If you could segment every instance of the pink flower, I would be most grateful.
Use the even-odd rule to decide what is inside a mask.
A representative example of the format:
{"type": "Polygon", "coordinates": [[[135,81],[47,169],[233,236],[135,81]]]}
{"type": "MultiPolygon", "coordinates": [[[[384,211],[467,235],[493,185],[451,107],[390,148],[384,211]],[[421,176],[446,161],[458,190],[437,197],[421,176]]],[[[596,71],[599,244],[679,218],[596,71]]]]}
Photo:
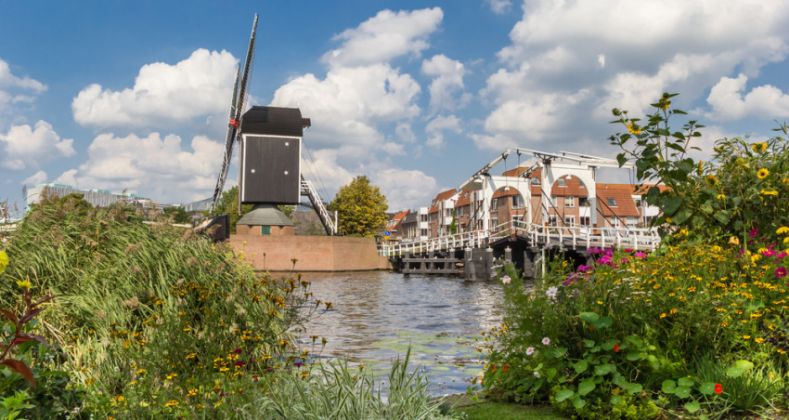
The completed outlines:
{"type": "Polygon", "coordinates": [[[598,261],[598,263],[606,265],[612,265],[613,260],[612,256],[608,255],[603,255],[598,261]]]}
{"type": "Polygon", "coordinates": [[[783,251],[779,253],[775,256],[776,259],[781,260],[787,256],[788,255],[787,252],[783,251]]]}
{"type": "Polygon", "coordinates": [[[535,351],[534,347],[531,347],[531,346],[526,349],[526,355],[529,356],[533,355],[535,351]]]}
{"type": "Polygon", "coordinates": [[[550,338],[546,337],[545,336],[542,340],[542,344],[547,346],[551,344],[551,342],[550,338]]]}
{"type": "Polygon", "coordinates": [[[776,278],[782,278],[786,276],[787,274],[787,269],[783,266],[779,266],[775,271],[774,273],[776,278]]]}
{"type": "Polygon", "coordinates": [[[597,247],[590,247],[587,252],[591,255],[603,254],[603,250],[601,248],[597,247]]]}
{"type": "Polygon", "coordinates": [[[755,238],[757,235],[758,237],[759,232],[758,228],[752,228],[748,233],[750,238],[755,238]]]}
{"type": "Polygon", "coordinates": [[[631,248],[626,248],[625,247],[624,252],[628,253],[632,253],[633,251],[633,249],[631,248]]]}
{"type": "Polygon", "coordinates": [[[507,276],[509,275],[504,275],[501,280],[502,282],[502,284],[507,285],[511,283],[511,277],[507,276]]]}
{"type": "Polygon", "coordinates": [[[647,255],[647,254],[641,251],[637,251],[634,255],[636,259],[646,259],[647,255]]]}
{"type": "Polygon", "coordinates": [[[770,257],[776,254],[776,251],[772,249],[770,249],[762,251],[762,255],[765,257],[770,257]]]}
{"type": "Polygon", "coordinates": [[[591,271],[592,267],[588,265],[582,264],[578,266],[577,271],[580,273],[591,271]]]}

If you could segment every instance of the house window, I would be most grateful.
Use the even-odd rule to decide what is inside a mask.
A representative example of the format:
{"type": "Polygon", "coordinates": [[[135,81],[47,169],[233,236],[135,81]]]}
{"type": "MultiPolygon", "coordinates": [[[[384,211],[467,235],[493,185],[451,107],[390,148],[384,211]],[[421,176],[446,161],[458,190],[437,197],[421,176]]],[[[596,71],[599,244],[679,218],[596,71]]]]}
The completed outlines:
{"type": "Polygon", "coordinates": [[[557,181],[559,187],[565,187],[567,186],[565,178],[559,178],[557,181]]]}
{"type": "Polygon", "coordinates": [[[610,207],[617,207],[617,202],[615,198],[609,198],[608,197],[607,202],[610,207]]]}
{"type": "Polygon", "coordinates": [[[261,226],[261,235],[263,236],[267,236],[271,234],[271,226],[261,226]]]}
{"type": "Polygon", "coordinates": [[[556,226],[557,224],[557,217],[554,215],[549,215],[548,220],[548,224],[552,226],[556,226]]]}
{"type": "Polygon", "coordinates": [[[564,200],[564,206],[567,207],[574,207],[575,205],[575,201],[574,197],[570,196],[566,196],[564,200]]]}
{"type": "Polygon", "coordinates": [[[535,177],[531,178],[530,177],[530,181],[531,185],[535,185],[536,186],[540,185],[540,179],[535,177]]]}
{"type": "Polygon", "coordinates": [[[550,205],[554,207],[555,207],[557,203],[556,196],[551,196],[550,199],[550,205]]]}
{"type": "Polygon", "coordinates": [[[498,199],[492,199],[491,202],[491,209],[497,209],[498,207],[498,199]]]}
{"type": "Polygon", "coordinates": [[[575,217],[573,216],[565,216],[564,221],[565,225],[570,226],[575,226],[575,217]]]}
{"type": "Polygon", "coordinates": [[[583,207],[585,206],[589,206],[589,202],[587,197],[579,197],[579,206],[583,207]]]}
{"type": "Polygon", "coordinates": [[[580,225],[583,226],[589,226],[590,224],[590,217],[580,217],[580,225]]]}
{"type": "Polygon", "coordinates": [[[518,208],[523,207],[523,201],[520,195],[516,195],[512,197],[512,207],[514,208],[518,208]]]}

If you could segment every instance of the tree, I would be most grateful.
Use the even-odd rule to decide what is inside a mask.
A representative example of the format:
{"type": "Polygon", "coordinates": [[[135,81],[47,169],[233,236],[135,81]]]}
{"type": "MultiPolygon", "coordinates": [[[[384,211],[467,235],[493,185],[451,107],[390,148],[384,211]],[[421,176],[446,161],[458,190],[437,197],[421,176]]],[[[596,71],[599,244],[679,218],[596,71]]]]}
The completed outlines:
{"type": "Polygon", "coordinates": [[[188,212],[186,212],[184,208],[180,207],[169,207],[165,208],[163,212],[165,217],[169,219],[174,223],[186,224],[191,223],[191,217],[188,212]]]}
{"type": "Polygon", "coordinates": [[[329,206],[330,210],[338,212],[339,226],[339,233],[344,235],[368,237],[373,236],[385,227],[387,219],[386,213],[388,206],[386,198],[377,186],[372,185],[366,176],[359,176],[340,189],[329,206]]]}
{"type": "Polygon", "coordinates": [[[224,191],[211,215],[215,216],[225,214],[229,216],[231,232],[236,233],[236,225],[241,216],[249,212],[253,209],[253,206],[249,204],[242,205],[240,215],[238,209],[238,187],[234,186],[230,190],[224,191]]]}

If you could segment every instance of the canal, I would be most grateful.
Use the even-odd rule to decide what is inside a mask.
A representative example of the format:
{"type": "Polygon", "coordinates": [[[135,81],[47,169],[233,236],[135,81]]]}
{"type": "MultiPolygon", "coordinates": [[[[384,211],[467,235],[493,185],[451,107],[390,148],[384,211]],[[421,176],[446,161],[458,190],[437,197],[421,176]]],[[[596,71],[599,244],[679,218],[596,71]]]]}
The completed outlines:
{"type": "Polygon", "coordinates": [[[395,357],[404,355],[410,345],[412,353],[411,367],[424,370],[430,381],[430,391],[433,396],[465,392],[472,378],[481,372],[482,362],[475,343],[483,330],[488,330],[500,322],[499,303],[502,297],[501,285],[493,282],[464,282],[461,278],[429,276],[404,276],[400,274],[380,271],[372,272],[308,274],[303,277],[312,283],[311,289],[316,299],[332,302],[332,310],[315,317],[306,324],[301,343],[309,349],[310,336],[315,335],[328,338],[328,342],[319,356],[329,358],[343,358],[355,363],[363,362],[372,369],[377,379],[384,379],[395,357]]]}

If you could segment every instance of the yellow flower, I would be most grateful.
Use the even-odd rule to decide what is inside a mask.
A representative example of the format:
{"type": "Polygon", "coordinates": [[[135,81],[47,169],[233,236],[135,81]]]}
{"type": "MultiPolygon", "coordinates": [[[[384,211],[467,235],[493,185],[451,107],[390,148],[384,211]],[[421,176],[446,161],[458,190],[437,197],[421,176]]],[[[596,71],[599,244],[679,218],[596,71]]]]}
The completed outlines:
{"type": "Polygon", "coordinates": [[[749,335],[744,335],[742,336],[743,340],[750,340],[751,336],[749,335]]]}
{"type": "Polygon", "coordinates": [[[671,217],[666,217],[665,219],[665,223],[670,224],[671,224],[673,220],[672,219],[671,217]]]}
{"type": "Polygon", "coordinates": [[[764,168],[760,168],[757,172],[757,177],[760,179],[765,179],[770,173],[768,169],[764,168]]]}
{"type": "Polygon", "coordinates": [[[779,192],[773,189],[762,189],[760,192],[761,195],[766,196],[777,196],[779,192]]]}
{"type": "Polygon", "coordinates": [[[787,237],[783,239],[783,244],[785,245],[789,245],[789,236],[787,236],[787,237]]]}
{"type": "Polygon", "coordinates": [[[179,405],[179,404],[177,400],[169,400],[171,401],[167,401],[164,405],[166,407],[175,407],[179,405]]]}
{"type": "Polygon", "coordinates": [[[193,397],[197,396],[198,392],[197,389],[193,388],[188,390],[187,397],[193,397]]]}
{"type": "Polygon", "coordinates": [[[19,280],[16,282],[17,286],[21,288],[26,290],[30,290],[32,287],[32,285],[28,277],[24,280],[19,280]]]}
{"type": "Polygon", "coordinates": [[[720,193],[716,195],[716,199],[722,201],[726,199],[728,197],[725,194],[721,193],[720,193]]]}
{"type": "Polygon", "coordinates": [[[679,236],[688,236],[689,230],[685,228],[683,228],[678,232],[679,236]]]}
{"type": "Polygon", "coordinates": [[[757,143],[753,143],[751,146],[752,150],[756,153],[763,153],[767,150],[768,144],[765,142],[759,142],[757,143]]]}
{"type": "Polygon", "coordinates": [[[789,234],[789,227],[785,226],[781,226],[776,230],[776,234],[781,235],[785,234],[789,234]]]}
{"type": "Polygon", "coordinates": [[[179,375],[176,374],[178,373],[171,373],[166,376],[166,380],[172,380],[179,375]]]}
{"type": "Polygon", "coordinates": [[[640,135],[643,131],[635,125],[632,121],[629,121],[626,125],[627,131],[631,134],[636,135],[640,135]]]}
{"type": "Polygon", "coordinates": [[[9,259],[7,254],[4,250],[0,250],[0,274],[4,272],[9,263],[9,259]]]}
{"type": "Polygon", "coordinates": [[[666,318],[667,316],[667,315],[665,312],[660,314],[660,319],[666,318]]]}
{"type": "Polygon", "coordinates": [[[718,178],[714,175],[707,175],[705,178],[708,184],[712,186],[714,186],[718,184],[718,178]]]}
{"type": "Polygon", "coordinates": [[[739,239],[735,236],[731,236],[729,239],[728,243],[732,245],[739,245],[740,243],[739,239]]]}

